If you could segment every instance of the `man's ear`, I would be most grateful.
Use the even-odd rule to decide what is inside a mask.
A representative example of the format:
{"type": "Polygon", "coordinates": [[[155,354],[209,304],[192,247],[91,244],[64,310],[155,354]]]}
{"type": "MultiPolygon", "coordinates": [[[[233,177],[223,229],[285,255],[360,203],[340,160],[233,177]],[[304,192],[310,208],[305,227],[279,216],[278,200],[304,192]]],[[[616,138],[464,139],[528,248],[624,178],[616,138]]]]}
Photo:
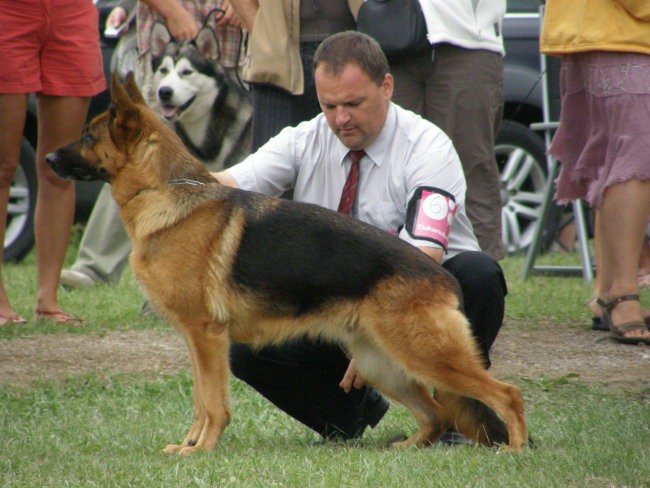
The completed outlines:
{"type": "Polygon", "coordinates": [[[391,100],[393,94],[394,88],[394,80],[393,76],[389,73],[387,73],[384,78],[382,84],[382,88],[384,95],[385,100],[391,100]]]}

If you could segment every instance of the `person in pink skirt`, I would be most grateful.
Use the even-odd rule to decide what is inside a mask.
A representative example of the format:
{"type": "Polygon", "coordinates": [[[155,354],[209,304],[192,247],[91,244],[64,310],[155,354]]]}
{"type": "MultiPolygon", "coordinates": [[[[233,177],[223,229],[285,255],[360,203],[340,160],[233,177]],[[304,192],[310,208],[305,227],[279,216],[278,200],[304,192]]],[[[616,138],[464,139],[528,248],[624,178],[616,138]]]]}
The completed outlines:
{"type": "Polygon", "coordinates": [[[562,92],[560,123],[549,151],[563,164],[558,178],[555,199],[562,204],[574,199],[584,199],[595,209],[597,217],[597,233],[601,246],[599,304],[602,310],[602,320],[608,327],[613,338],[622,343],[650,343],[650,333],[645,313],[640,304],[637,274],[641,249],[650,212],[650,2],[634,0],[547,0],[540,43],[542,53],[562,56],[560,87],[562,92]]]}

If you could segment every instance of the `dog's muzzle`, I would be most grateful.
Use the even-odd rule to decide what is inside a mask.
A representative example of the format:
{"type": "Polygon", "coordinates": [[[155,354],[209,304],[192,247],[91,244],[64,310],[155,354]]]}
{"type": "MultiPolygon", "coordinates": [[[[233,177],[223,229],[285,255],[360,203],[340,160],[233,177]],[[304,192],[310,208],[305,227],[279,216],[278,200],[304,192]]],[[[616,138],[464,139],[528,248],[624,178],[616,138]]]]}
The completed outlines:
{"type": "Polygon", "coordinates": [[[87,163],[78,153],[70,151],[65,148],[64,148],[46,155],[46,161],[58,177],[69,180],[88,181],[110,181],[108,173],[103,169],[90,166],[87,163]]]}

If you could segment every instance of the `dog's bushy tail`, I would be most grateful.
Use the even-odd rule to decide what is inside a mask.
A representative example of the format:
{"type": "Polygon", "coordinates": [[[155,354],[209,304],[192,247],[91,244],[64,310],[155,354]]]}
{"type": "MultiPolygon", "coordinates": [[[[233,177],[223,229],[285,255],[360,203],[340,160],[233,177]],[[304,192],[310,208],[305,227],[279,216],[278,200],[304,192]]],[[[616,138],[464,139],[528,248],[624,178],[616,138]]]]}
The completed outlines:
{"type": "Polygon", "coordinates": [[[491,409],[481,402],[471,398],[460,396],[454,393],[436,389],[435,398],[446,410],[451,427],[467,438],[486,446],[507,445],[509,441],[509,437],[506,425],[502,419],[491,409]]]}

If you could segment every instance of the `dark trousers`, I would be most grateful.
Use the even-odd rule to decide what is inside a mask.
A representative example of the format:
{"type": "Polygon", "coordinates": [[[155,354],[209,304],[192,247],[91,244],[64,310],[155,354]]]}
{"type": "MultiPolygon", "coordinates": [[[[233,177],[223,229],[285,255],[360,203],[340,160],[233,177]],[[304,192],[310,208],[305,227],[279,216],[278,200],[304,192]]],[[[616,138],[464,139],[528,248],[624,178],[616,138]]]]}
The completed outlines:
{"type": "MultiPolygon", "coordinates": [[[[339,346],[313,341],[303,340],[279,346],[268,347],[255,351],[243,344],[233,344],[231,348],[231,368],[235,376],[247,383],[281,409],[326,438],[336,430],[347,437],[353,437],[368,424],[368,412],[362,408],[376,392],[370,387],[345,393],[339,386],[350,360],[339,346]]],[[[463,295],[465,311],[486,363],[489,367],[489,350],[495,339],[503,321],[505,297],[507,289],[502,269],[497,262],[483,252],[464,252],[445,262],[443,266],[455,276],[459,283],[463,295]]]]}
{"type": "Polygon", "coordinates": [[[253,130],[251,146],[251,152],[254,152],[271,138],[276,135],[285,127],[297,125],[301,122],[310,120],[320,113],[320,109],[313,78],[313,60],[315,51],[318,46],[318,42],[306,42],[300,44],[300,51],[304,76],[304,93],[300,95],[295,95],[274,86],[254,84],[252,89],[253,99],[253,130]]]}

